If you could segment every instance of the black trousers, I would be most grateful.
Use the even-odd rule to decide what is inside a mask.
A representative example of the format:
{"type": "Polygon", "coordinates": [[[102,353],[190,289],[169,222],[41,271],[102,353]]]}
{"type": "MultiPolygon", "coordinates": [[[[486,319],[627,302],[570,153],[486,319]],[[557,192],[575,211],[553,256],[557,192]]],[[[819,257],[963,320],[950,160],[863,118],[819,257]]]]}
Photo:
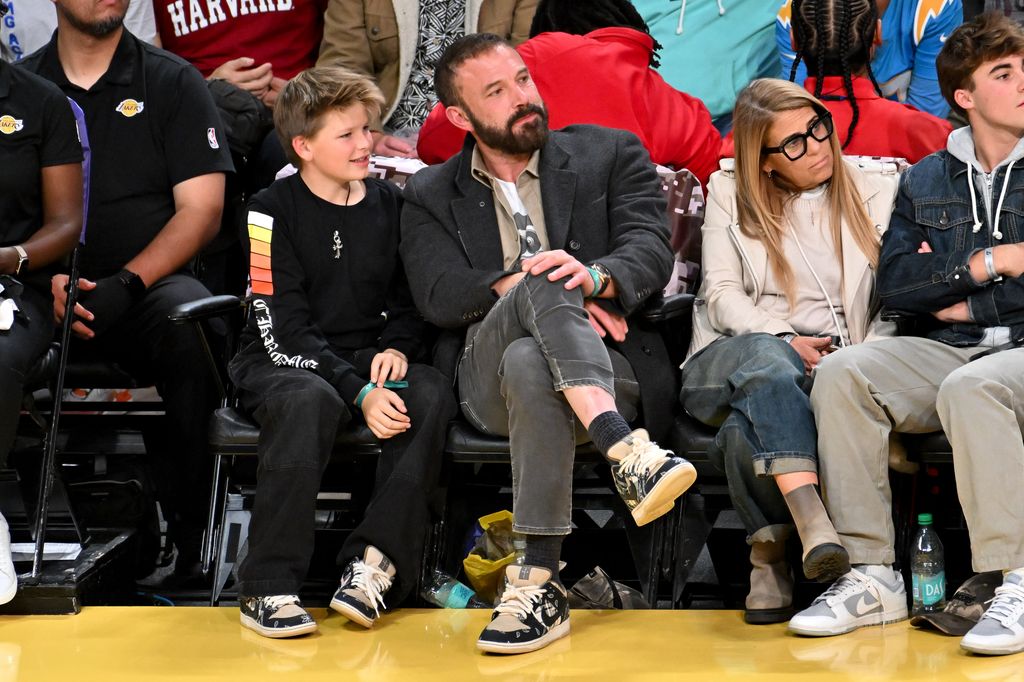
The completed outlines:
{"type": "Polygon", "coordinates": [[[15,440],[22,400],[25,375],[47,348],[53,338],[54,330],[52,298],[48,291],[23,285],[5,276],[0,278],[5,290],[1,296],[14,299],[20,310],[11,329],[0,332],[0,466],[4,465],[15,440]]]}
{"type": "MultiPolygon", "coordinates": [[[[231,364],[231,375],[239,389],[242,406],[261,426],[258,454],[257,489],[249,530],[249,552],[239,568],[239,594],[254,596],[297,593],[306,575],[313,550],[315,503],[323,472],[328,463],[337,431],[351,420],[354,414],[329,383],[308,370],[273,366],[259,353],[243,353],[231,364]]],[[[348,537],[338,557],[339,566],[362,554],[367,545],[373,544],[396,565],[396,580],[388,596],[388,604],[398,604],[416,585],[429,518],[429,499],[437,485],[447,424],[457,411],[450,383],[435,369],[412,363],[406,377],[410,387],[398,391],[407,408],[413,426],[407,432],[381,441],[382,454],[377,469],[375,490],[361,523],[348,537]]]]}
{"type": "Polygon", "coordinates": [[[115,362],[142,383],[154,383],[164,403],[165,417],[145,435],[146,448],[154,470],[162,510],[169,523],[169,533],[179,551],[179,567],[198,561],[201,536],[206,524],[213,459],[208,455],[207,434],[209,418],[219,401],[216,383],[207,364],[201,341],[191,325],[171,324],[168,313],[177,305],[209,296],[208,290],[195,278],[185,274],[173,274],[158,281],[148,288],[143,299],[129,309],[109,330],[89,341],[76,339],[72,345],[71,360],[101,359],[115,362]]]}

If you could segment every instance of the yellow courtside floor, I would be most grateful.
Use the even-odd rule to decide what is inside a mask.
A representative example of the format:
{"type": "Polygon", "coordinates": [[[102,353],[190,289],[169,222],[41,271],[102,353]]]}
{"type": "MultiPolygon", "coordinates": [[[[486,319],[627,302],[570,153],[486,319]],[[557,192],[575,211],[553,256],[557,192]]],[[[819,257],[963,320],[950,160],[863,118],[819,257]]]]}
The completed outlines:
{"type": "Polygon", "coordinates": [[[738,611],[573,611],[571,636],[535,653],[509,657],[485,656],[474,651],[474,639],[489,617],[489,611],[403,610],[385,616],[375,629],[368,632],[318,608],[312,611],[322,627],[317,635],[291,640],[267,640],[239,627],[237,608],[171,607],[87,607],[78,616],[0,616],[0,682],[183,680],[332,680],[405,680],[416,682],[495,679],[500,680],[749,680],[980,680],[1024,682],[1024,654],[989,659],[961,653],[957,639],[915,630],[905,623],[865,629],[844,636],[820,639],[799,638],[785,634],[785,625],[747,627],[738,611]]]}

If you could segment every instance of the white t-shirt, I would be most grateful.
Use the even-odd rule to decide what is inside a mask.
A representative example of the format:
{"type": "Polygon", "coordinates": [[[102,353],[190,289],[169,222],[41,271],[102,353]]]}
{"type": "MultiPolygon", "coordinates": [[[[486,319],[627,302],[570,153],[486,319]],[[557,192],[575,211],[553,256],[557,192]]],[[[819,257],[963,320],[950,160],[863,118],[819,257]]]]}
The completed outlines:
{"type": "MultiPolygon", "coordinates": [[[[6,61],[16,61],[34,52],[47,44],[51,38],[57,24],[55,5],[49,0],[1,0],[8,8],[8,12],[0,22],[0,38],[2,38],[2,58],[6,61]]],[[[124,21],[125,28],[135,36],[149,43],[155,43],[157,34],[152,2],[148,0],[131,0],[124,21]]]]}

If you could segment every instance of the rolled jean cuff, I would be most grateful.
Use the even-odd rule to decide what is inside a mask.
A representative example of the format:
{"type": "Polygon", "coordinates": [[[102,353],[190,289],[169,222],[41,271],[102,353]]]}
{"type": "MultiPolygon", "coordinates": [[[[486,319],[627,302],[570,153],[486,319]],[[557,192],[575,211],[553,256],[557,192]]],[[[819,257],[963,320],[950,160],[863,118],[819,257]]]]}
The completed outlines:
{"type": "Polygon", "coordinates": [[[808,453],[794,452],[773,452],[753,454],[753,465],[755,474],[760,477],[764,477],[797,472],[806,472],[817,473],[818,469],[817,456],[808,453]]]}
{"type": "Polygon", "coordinates": [[[571,526],[553,527],[540,527],[521,525],[515,522],[513,525],[513,532],[529,535],[560,536],[565,536],[571,534],[571,526]]]}
{"type": "Polygon", "coordinates": [[[794,529],[793,524],[773,524],[764,527],[749,535],[747,539],[748,546],[758,542],[784,542],[790,537],[794,529]]]}
{"type": "Polygon", "coordinates": [[[555,382],[553,388],[557,391],[561,392],[569,388],[589,386],[603,388],[611,397],[615,397],[614,387],[607,382],[597,379],[576,379],[572,380],[564,380],[555,382]]]}

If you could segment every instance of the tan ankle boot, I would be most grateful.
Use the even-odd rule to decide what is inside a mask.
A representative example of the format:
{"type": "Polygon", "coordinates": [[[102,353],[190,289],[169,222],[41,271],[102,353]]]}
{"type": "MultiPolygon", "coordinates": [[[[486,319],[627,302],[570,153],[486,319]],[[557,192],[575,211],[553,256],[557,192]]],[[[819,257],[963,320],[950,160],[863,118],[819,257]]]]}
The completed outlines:
{"type": "Polygon", "coordinates": [[[842,545],[833,525],[825,509],[815,485],[808,484],[795,489],[786,494],[784,498],[793,518],[803,547],[803,571],[807,578],[824,582],[831,582],[848,572],[850,568],[848,553],[842,545]]]}
{"type": "Polygon", "coordinates": [[[792,604],[793,582],[792,572],[786,560],[785,542],[755,542],[751,544],[750,560],[752,567],[750,582],[750,591],[746,597],[744,619],[748,624],[768,624],[788,621],[794,612],[792,604]]]}

